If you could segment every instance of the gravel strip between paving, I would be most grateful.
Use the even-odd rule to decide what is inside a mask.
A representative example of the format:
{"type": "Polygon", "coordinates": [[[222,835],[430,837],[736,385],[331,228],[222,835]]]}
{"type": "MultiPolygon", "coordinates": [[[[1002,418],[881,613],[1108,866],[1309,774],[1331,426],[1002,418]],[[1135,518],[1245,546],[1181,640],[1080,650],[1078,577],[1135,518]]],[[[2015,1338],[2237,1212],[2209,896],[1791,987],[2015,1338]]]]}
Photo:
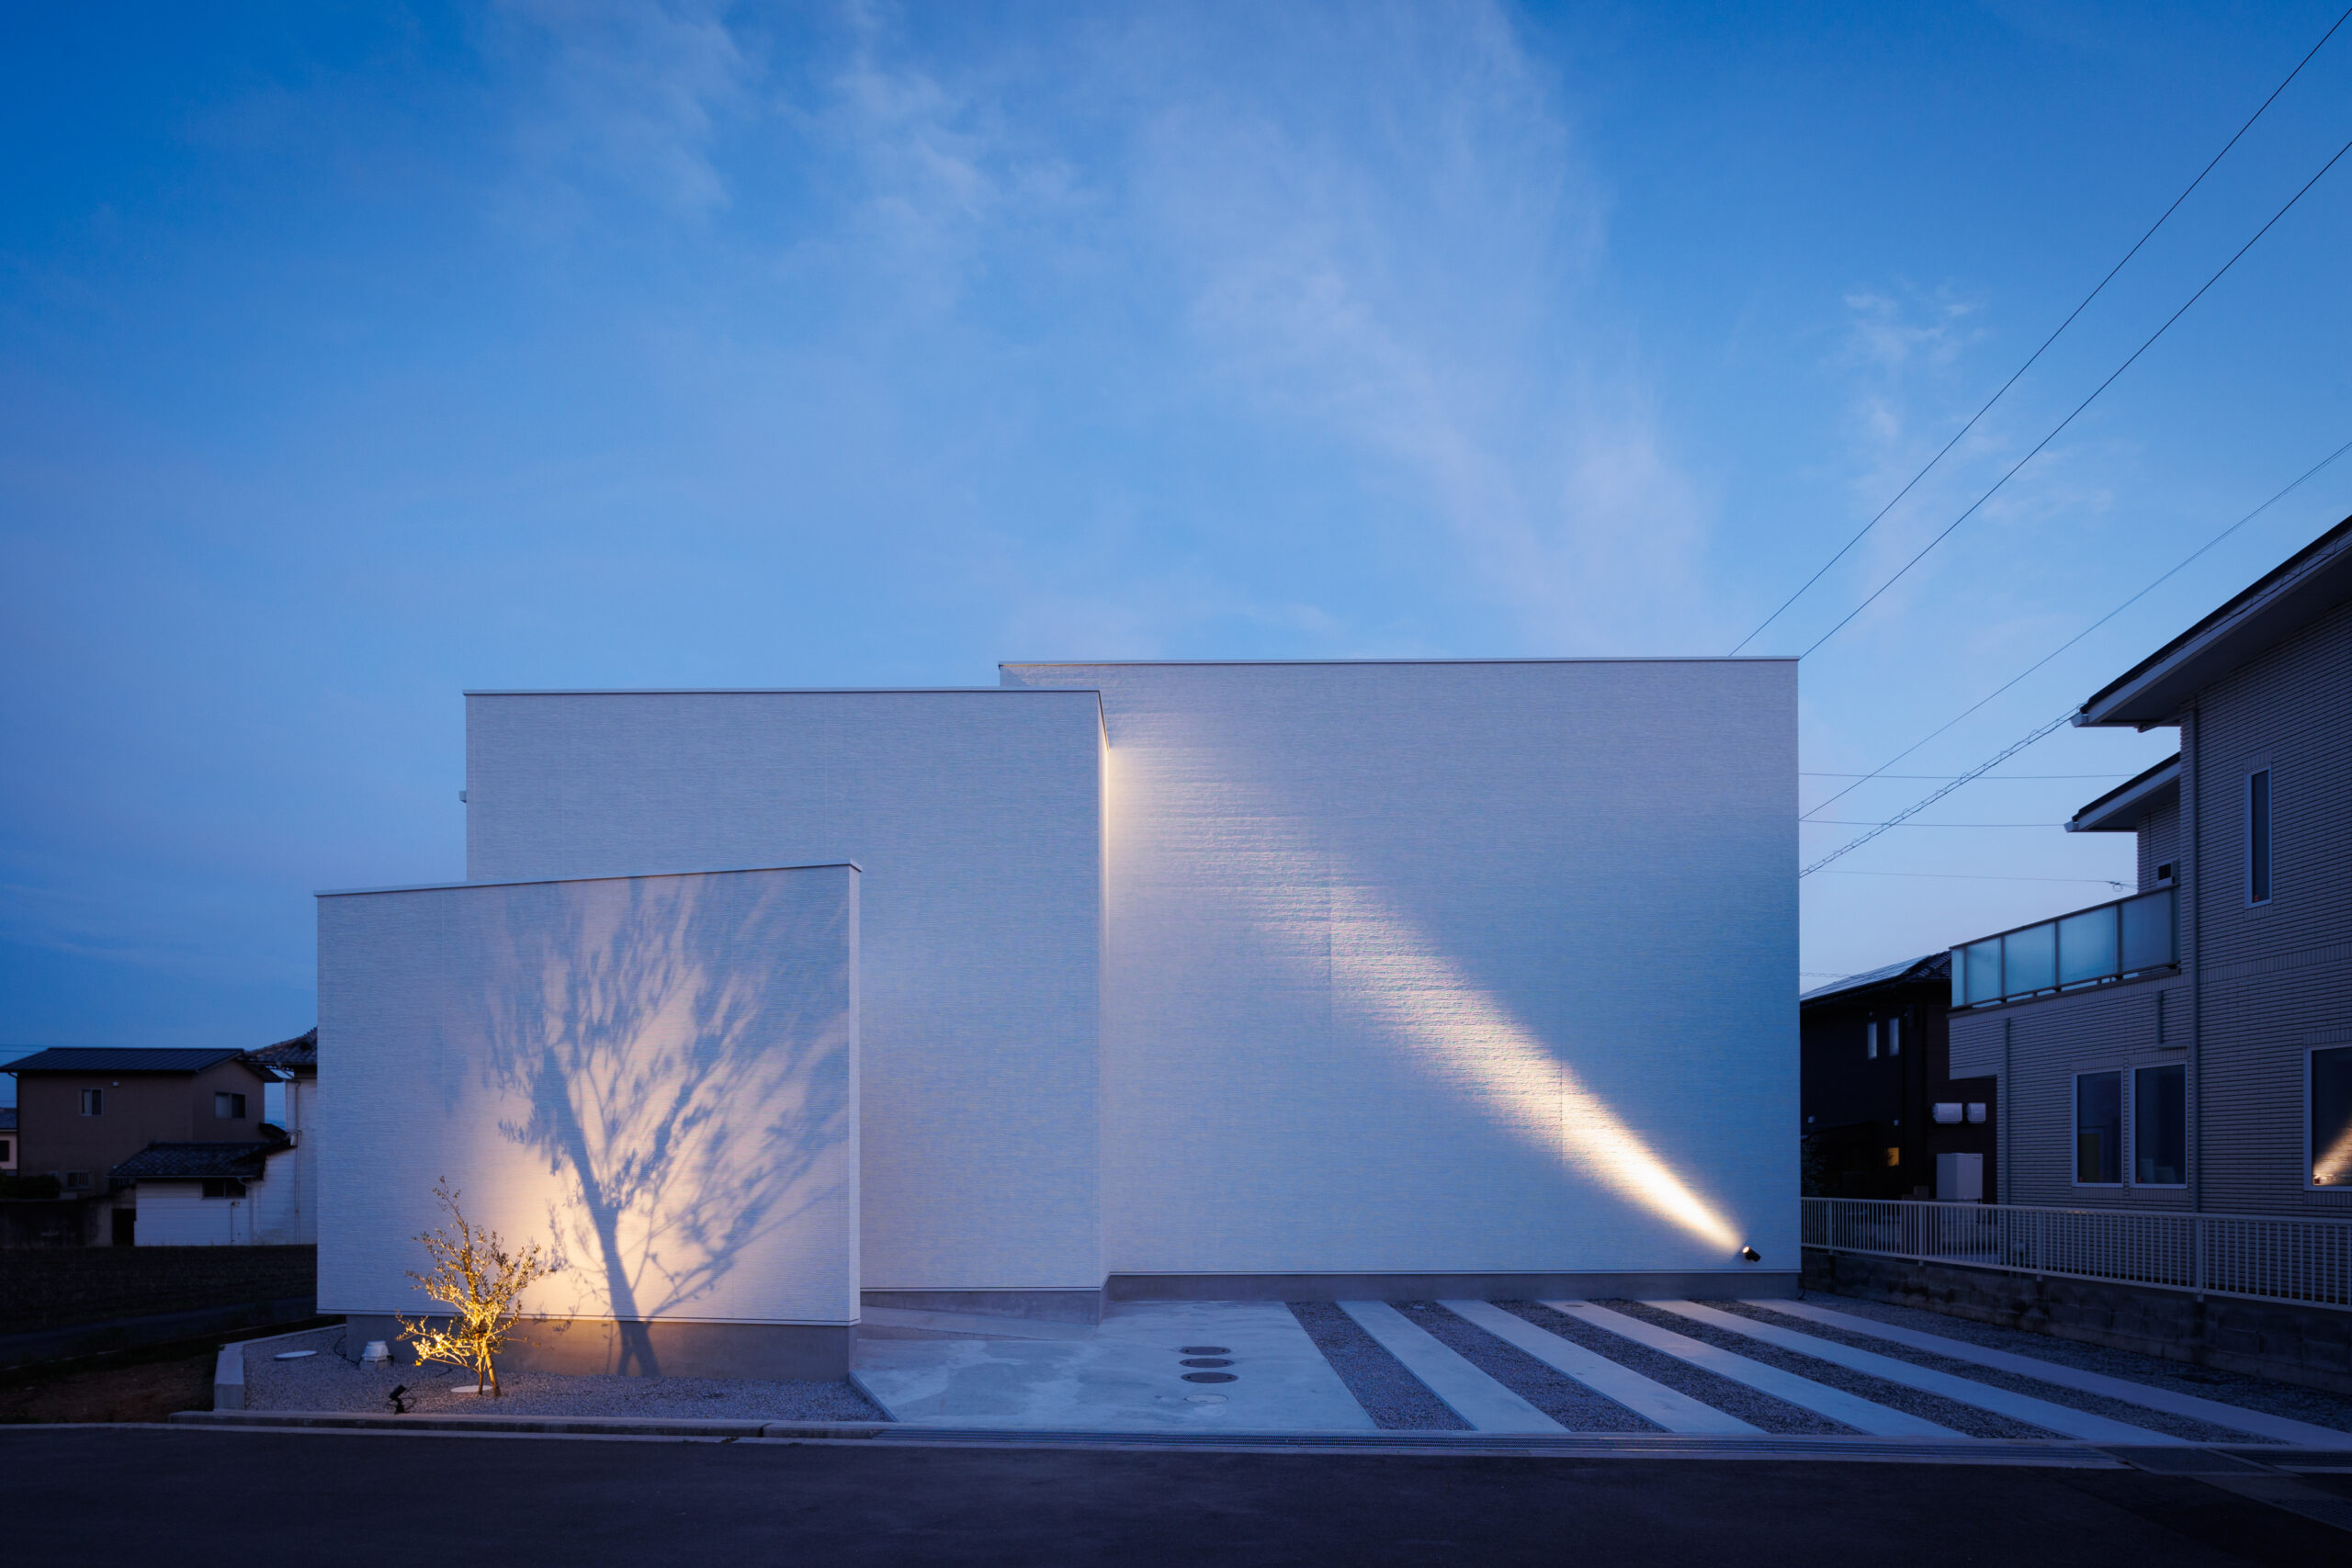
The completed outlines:
{"type": "Polygon", "coordinates": [[[1408,1370],[1333,1303],[1289,1303],[1289,1309],[1367,1415],[1383,1429],[1470,1430],[1470,1426],[1417,1379],[1408,1370]]]}
{"type": "Polygon", "coordinates": [[[1571,1430],[1604,1432],[1662,1431],[1662,1427],[1434,1302],[1396,1303],[1403,1314],[1491,1378],[1571,1430]]]}
{"type": "Polygon", "coordinates": [[[1502,1301],[1492,1303],[1537,1326],[1603,1356],[1652,1381],[1683,1393],[1772,1434],[1857,1435],[1853,1428],[1685,1362],[1632,1340],[1532,1302],[1502,1301]]]}
{"type": "Polygon", "coordinates": [[[373,1368],[345,1362],[335,1348],[345,1331],[334,1326],[306,1335],[248,1345],[245,1353],[247,1409],[390,1413],[389,1393],[402,1384],[413,1414],[742,1419],[885,1421],[890,1419],[847,1382],[780,1382],[660,1377],[571,1376],[527,1371],[501,1372],[502,1397],[494,1398],[449,1392],[471,1378],[440,1367],[373,1368]],[[275,1355],[302,1348],[319,1352],[300,1360],[278,1361],[275,1355]]]}
{"type": "Polygon", "coordinates": [[[2352,1433],[2352,1396],[2156,1357],[1978,1322],[1925,1310],[1814,1291],[1804,1298],[1831,1310],[2017,1354],[2352,1433]]]}
{"type": "Polygon", "coordinates": [[[1639,1302],[1613,1300],[1597,1303],[1663,1328],[1891,1408],[1921,1417],[1965,1435],[1981,1438],[2035,1439],[2060,1437],[2054,1432],[1943,1396],[1917,1390],[1670,1313],[1639,1302]]]}
{"type": "Polygon", "coordinates": [[[1907,1347],[1736,1302],[1709,1303],[1726,1312],[1969,1380],[2198,1443],[2272,1442],[2276,1439],[2243,1433],[2195,1418],[2178,1416],[1907,1347]]]}

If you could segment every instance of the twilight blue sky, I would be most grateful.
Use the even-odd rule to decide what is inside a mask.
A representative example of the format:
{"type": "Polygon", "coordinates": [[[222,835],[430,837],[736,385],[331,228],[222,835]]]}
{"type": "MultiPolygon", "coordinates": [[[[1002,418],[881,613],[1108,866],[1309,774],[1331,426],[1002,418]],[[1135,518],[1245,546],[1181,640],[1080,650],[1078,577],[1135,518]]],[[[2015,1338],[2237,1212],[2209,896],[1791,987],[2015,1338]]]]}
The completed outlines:
{"type": "MultiPolygon", "coordinates": [[[[1884,501],[2110,265],[2335,17],[2335,0],[2251,6],[1146,5],[322,5],[11,7],[0,39],[0,1043],[260,1043],[311,1023],[311,889],[461,875],[462,686],[992,684],[997,659],[1724,653],[1884,501]]],[[[1804,666],[1804,766],[1823,774],[1873,768],[2058,644],[2352,435],[2352,159],[2347,159],[2015,484],[1804,666]]],[[[2047,430],[2352,135],[2352,28],[2346,29],[1992,418],[1756,648],[1802,649],[2047,430]]],[[[2109,896],[2130,842],[2024,827],[1898,829],[1804,885],[1806,972],[1846,973],[2109,896]]],[[[1955,773],[2031,730],[2352,508],[2350,457],[1896,772],[1955,773]]],[[[2002,771],[1956,794],[1927,821],[2047,824],[2169,749],[2170,737],[2062,731],[2002,771]]],[[[1903,778],[1869,784],[1826,816],[1874,820],[1935,786],[1903,778]]],[[[1808,859],[1854,829],[1807,827],[1808,859]]]]}

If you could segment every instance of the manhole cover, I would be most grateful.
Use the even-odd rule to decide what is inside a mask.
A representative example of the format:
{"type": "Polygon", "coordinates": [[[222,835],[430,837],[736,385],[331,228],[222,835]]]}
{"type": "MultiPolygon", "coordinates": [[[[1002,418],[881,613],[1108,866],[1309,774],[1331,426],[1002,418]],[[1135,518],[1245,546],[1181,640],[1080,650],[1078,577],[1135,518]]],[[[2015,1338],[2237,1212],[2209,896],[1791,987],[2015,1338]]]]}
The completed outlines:
{"type": "Polygon", "coordinates": [[[1186,1367],[1200,1368],[1223,1368],[1232,1364],[1230,1359],[1214,1357],[1201,1357],[1183,1359],[1180,1364],[1186,1367]]]}
{"type": "Polygon", "coordinates": [[[1182,1374],[1183,1381],[1198,1383],[1219,1383],[1238,1381],[1236,1374],[1216,1371],[1196,1371],[1182,1374]]]}
{"type": "Polygon", "coordinates": [[[1181,1354],[1187,1356],[1226,1355],[1229,1353],[1228,1348],[1210,1346],[1188,1346],[1181,1348],[1181,1354]]]}

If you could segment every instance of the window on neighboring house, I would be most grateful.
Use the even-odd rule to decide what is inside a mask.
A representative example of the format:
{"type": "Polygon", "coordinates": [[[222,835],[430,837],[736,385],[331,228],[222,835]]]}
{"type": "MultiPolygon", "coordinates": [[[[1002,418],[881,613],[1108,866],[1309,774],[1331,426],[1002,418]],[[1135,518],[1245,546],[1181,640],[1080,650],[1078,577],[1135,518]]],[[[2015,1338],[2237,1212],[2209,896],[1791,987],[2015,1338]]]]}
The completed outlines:
{"type": "Polygon", "coordinates": [[[85,1171],[68,1171],[63,1173],[62,1186],[68,1190],[87,1190],[91,1185],[91,1174],[85,1171]]]}
{"type": "Polygon", "coordinates": [[[80,1091],[80,1113],[85,1116],[96,1116],[102,1114],[102,1090],[96,1089],[86,1089],[80,1091]]]}
{"type": "Polygon", "coordinates": [[[1879,1023],[1875,1021],[1871,1021],[1866,1024],[1866,1059],[1877,1059],[1879,1053],[1879,1023]]]}
{"type": "Polygon", "coordinates": [[[2250,904],[2267,903],[2271,898],[2272,874],[2271,773],[2267,768],[2249,774],[2247,795],[2247,858],[2248,865],[2247,897],[2250,904]]]}
{"type": "Polygon", "coordinates": [[[246,1097],[241,1093],[217,1092],[214,1097],[216,1119],[243,1120],[246,1114],[246,1097]]]}
{"type": "Polygon", "coordinates": [[[13,1157],[13,1145],[11,1140],[0,1138],[0,1163],[9,1162],[13,1157]]]}
{"type": "Polygon", "coordinates": [[[2308,1089],[2311,1184],[2315,1187],[2352,1187],[2352,1045],[2312,1051],[2310,1055],[2308,1089]]]}
{"type": "Polygon", "coordinates": [[[235,1179],[207,1179],[202,1181],[202,1197],[206,1199],[233,1199],[246,1197],[246,1186],[243,1180],[235,1179]]]}
{"type": "Polygon", "coordinates": [[[2079,1074],[2075,1079],[2075,1184],[2119,1185],[2122,1180],[2123,1098],[2120,1070],[2079,1074]]]}
{"type": "Polygon", "coordinates": [[[2170,1186],[2186,1185],[2186,1071],[2182,1065],[2134,1069],[2132,1111],[2133,1182],[2138,1185],[2170,1186]]]}
{"type": "Polygon", "coordinates": [[[1892,1056],[1900,1055],[1902,1021],[1900,1017],[1886,1020],[1885,1033],[1887,1055],[1892,1056]]]}

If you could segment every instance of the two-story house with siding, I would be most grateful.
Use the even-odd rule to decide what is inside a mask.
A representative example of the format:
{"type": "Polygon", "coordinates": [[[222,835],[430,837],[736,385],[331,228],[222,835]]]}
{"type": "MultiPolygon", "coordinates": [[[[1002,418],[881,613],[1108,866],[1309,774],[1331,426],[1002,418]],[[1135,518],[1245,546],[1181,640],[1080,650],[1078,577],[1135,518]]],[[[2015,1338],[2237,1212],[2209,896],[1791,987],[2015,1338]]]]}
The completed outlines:
{"type": "Polygon", "coordinates": [[[2081,808],[2067,830],[2136,833],[2140,880],[2133,896],[1952,949],[1951,1072],[1998,1077],[2000,1196],[2004,1202],[2352,1217],[2352,519],[2347,519],[2086,700],[2074,719],[2080,726],[2177,728],[2179,753],[2081,808]]]}

